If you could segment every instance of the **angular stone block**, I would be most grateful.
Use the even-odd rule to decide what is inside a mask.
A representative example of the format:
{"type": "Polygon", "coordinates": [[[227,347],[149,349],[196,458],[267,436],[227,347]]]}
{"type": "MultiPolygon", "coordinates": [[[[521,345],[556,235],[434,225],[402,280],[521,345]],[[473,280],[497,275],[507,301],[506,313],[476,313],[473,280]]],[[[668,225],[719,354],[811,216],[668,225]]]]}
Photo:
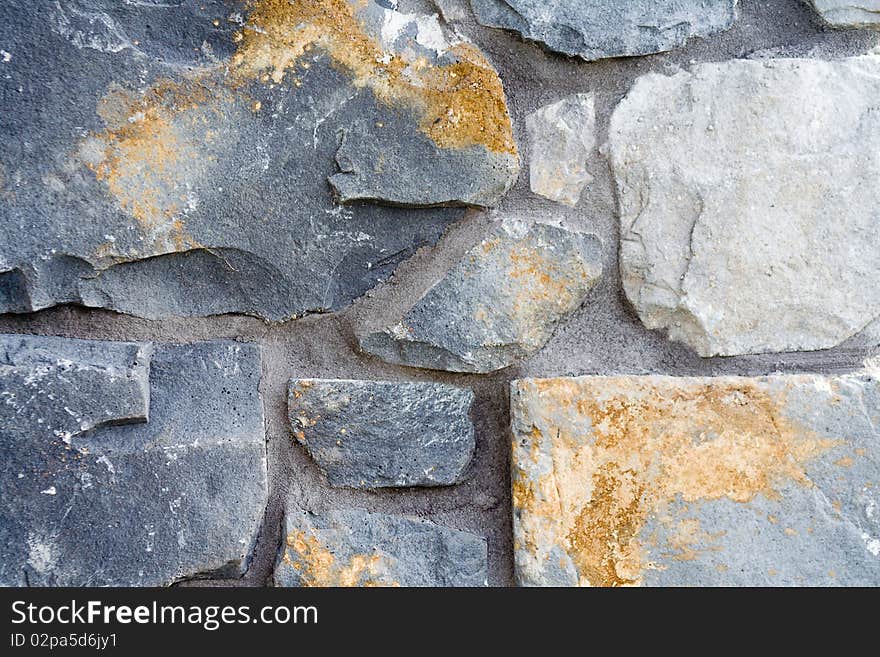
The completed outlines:
{"type": "Polygon", "coordinates": [[[671,338],[685,343],[704,356],[822,349],[836,346],[880,316],[880,114],[880,56],[868,56],[832,61],[793,59],[709,63],[669,76],[652,74],[641,77],[612,115],[609,148],[620,203],[622,280],[627,295],[647,328],[666,328],[671,338]]]}
{"type": "Polygon", "coordinates": [[[531,190],[537,194],[572,207],[577,205],[583,189],[592,179],[586,168],[587,162],[595,147],[595,113],[593,96],[589,94],[577,94],[540,108],[526,117],[530,145],[529,168],[531,190]]]}
{"type": "Polygon", "coordinates": [[[285,540],[282,545],[275,573],[276,586],[328,587],[332,586],[477,587],[486,585],[487,569],[487,548],[484,538],[465,532],[446,528],[430,522],[357,510],[333,511],[319,515],[297,510],[287,513],[285,520],[285,540]]]}
{"type": "Polygon", "coordinates": [[[459,481],[472,458],[474,449],[474,429],[468,415],[474,396],[472,391],[445,384],[315,379],[296,379],[289,383],[288,412],[293,434],[327,475],[331,485],[361,488],[450,485],[459,481]]]}
{"type": "Polygon", "coordinates": [[[618,376],[520,380],[512,383],[513,495],[516,574],[524,585],[746,585],[751,586],[818,585],[880,585],[880,386],[877,369],[845,376],[793,375],[758,377],[679,378],[656,376],[618,376]]]}
{"type": "Polygon", "coordinates": [[[362,330],[359,338],[362,349],[389,362],[431,369],[483,373],[503,368],[538,351],[550,338],[557,324],[581,306],[588,293],[601,276],[601,242],[594,236],[543,224],[529,225],[521,221],[507,220],[497,223],[486,238],[469,252],[413,306],[379,330],[362,330]]]}
{"type": "Polygon", "coordinates": [[[514,30],[527,39],[539,41],[552,50],[570,56],[578,56],[589,61],[613,57],[644,55],[670,50],[683,46],[690,37],[707,37],[730,28],[737,18],[738,0],[663,0],[470,0],[477,19],[483,25],[514,30]]]}
{"type": "Polygon", "coordinates": [[[827,23],[834,27],[847,28],[865,28],[880,29],[880,0],[810,0],[815,9],[827,23]]]}
{"type": "Polygon", "coordinates": [[[120,343],[4,334],[0,339],[0,440],[4,456],[0,469],[0,582],[4,585],[79,586],[158,586],[201,573],[234,576],[243,572],[263,516],[267,495],[267,480],[262,407],[259,395],[260,357],[256,346],[226,341],[181,345],[120,343]]]}
{"type": "Polygon", "coordinates": [[[375,3],[338,0],[149,3],[108,0],[56,0],[37,12],[29,0],[6,0],[1,30],[0,86],[0,266],[0,312],[28,312],[68,302],[150,317],[245,313],[276,321],[341,308],[390,275],[398,263],[423,245],[433,244],[464,210],[446,207],[403,208],[399,206],[493,205],[516,180],[519,164],[501,83],[494,69],[474,46],[451,37],[433,17],[402,14],[375,3]],[[396,208],[356,201],[383,200],[396,208]]]}

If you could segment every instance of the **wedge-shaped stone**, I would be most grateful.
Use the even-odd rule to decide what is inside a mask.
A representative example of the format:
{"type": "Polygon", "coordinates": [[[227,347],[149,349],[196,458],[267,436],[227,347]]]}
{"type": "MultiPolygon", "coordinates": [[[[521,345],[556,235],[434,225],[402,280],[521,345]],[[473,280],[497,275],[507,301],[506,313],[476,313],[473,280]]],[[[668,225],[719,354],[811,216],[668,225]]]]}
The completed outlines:
{"type": "Polygon", "coordinates": [[[470,0],[478,21],[484,25],[517,31],[525,38],[541,42],[551,50],[590,61],[604,58],[643,55],[681,48],[690,37],[706,37],[730,28],[736,19],[738,0],[571,0],[470,0]]]}
{"type": "Polygon", "coordinates": [[[880,433],[880,387],[875,370],[844,376],[792,375],[755,378],[689,378],[623,376],[520,380],[512,383],[514,554],[518,581],[527,585],[880,585],[880,433]]]}
{"type": "Polygon", "coordinates": [[[526,121],[530,145],[529,169],[531,190],[535,193],[563,204],[573,207],[577,205],[584,187],[593,178],[587,171],[587,162],[595,146],[595,113],[593,96],[589,94],[577,94],[543,107],[527,116],[526,121]]]}
{"type": "Polygon", "coordinates": [[[826,22],[835,27],[848,28],[865,28],[880,29],[880,0],[810,0],[813,6],[826,22]]]}
{"type": "Polygon", "coordinates": [[[450,485],[459,481],[474,452],[474,429],[468,415],[474,396],[472,391],[445,384],[341,380],[301,379],[290,381],[288,404],[289,419],[295,436],[327,475],[331,485],[361,488],[450,485]]]}
{"type": "Polygon", "coordinates": [[[230,342],[215,342],[181,346],[121,343],[14,335],[0,336],[0,440],[4,456],[0,469],[0,576],[1,585],[100,586],[155,586],[196,574],[233,576],[242,572],[263,517],[267,491],[262,405],[258,393],[260,366],[257,347],[230,342]]]}
{"type": "Polygon", "coordinates": [[[474,46],[451,39],[433,17],[404,15],[373,2],[313,0],[291,3],[268,0],[227,4],[228,15],[218,14],[221,4],[190,1],[169,3],[123,2],[116,0],[56,0],[37,12],[29,0],[6,0],[0,31],[0,115],[0,312],[27,312],[62,303],[75,303],[151,317],[245,313],[276,320],[341,308],[386,277],[415,249],[434,242],[464,210],[447,208],[408,209],[363,203],[335,204],[369,198],[400,206],[493,205],[515,180],[519,166],[501,83],[494,69],[474,46]]]}
{"type": "Polygon", "coordinates": [[[497,224],[483,241],[469,252],[413,306],[382,329],[361,331],[360,344],[363,349],[388,361],[416,367],[463,372],[486,372],[503,368],[538,351],[549,339],[558,322],[579,308],[601,274],[601,243],[595,236],[542,224],[529,225],[521,221],[506,220],[497,224]]]}
{"type": "Polygon", "coordinates": [[[343,587],[369,586],[456,587],[485,586],[487,576],[487,547],[484,539],[473,534],[444,527],[426,521],[356,510],[336,511],[318,514],[298,510],[287,513],[285,520],[285,540],[281,547],[275,574],[276,586],[343,587]]]}
{"type": "Polygon", "coordinates": [[[619,193],[621,232],[620,271],[626,293],[647,328],[667,328],[671,338],[686,343],[703,356],[819,349],[835,346],[880,316],[880,115],[880,56],[867,56],[834,61],[791,59],[710,63],[669,77],[653,74],[640,78],[612,115],[609,137],[610,155],[619,193]]]}

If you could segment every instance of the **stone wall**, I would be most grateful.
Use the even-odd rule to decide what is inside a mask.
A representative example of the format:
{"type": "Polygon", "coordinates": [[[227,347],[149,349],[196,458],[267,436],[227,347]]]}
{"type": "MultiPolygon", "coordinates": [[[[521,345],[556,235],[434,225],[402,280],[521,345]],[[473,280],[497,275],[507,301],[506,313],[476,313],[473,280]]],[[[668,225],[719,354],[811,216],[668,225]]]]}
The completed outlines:
{"type": "Polygon", "coordinates": [[[880,6],[875,1],[723,0],[704,2],[454,0],[348,3],[343,0],[151,3],[59,0],[40,13],[24,0],[11,2],[0,32],[2,144],[0,163],[0,412],[3,584],[488,585],[537,584],[879,584],[880,578],[880,394],[876,385],[880,336],[880,6]]]}

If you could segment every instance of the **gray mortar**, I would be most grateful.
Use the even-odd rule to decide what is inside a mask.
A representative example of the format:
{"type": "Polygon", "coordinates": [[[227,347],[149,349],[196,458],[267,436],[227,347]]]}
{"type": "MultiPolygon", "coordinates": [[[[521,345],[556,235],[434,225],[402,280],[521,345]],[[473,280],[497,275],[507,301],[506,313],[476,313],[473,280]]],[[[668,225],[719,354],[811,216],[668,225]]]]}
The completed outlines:
{"type": "MultiPolygon", "coordinates": [[[[880,353],[880,325],[876,324],[834,349],[817,352],[702,359],[688,349],[644,328],[624,298],[617,268],[617,224],[613,186],[607,166],[597,152],[587,166],[595,181],[588,185],[577,208],[570,209],[531,194],[526,171],[502,203],[497,214],[560,222],[571,228],[596,233],[605,245],[605,275],[579,311],[561,325],[545,348],[523,363],[490,375],[446,374],[390,365],[357,352],[353,329],[380,312],[410,304],[484,234],[487,223],[476,211],[450,229],[441,244],[430,253],[422,251],[399,267],[393,279],[336,315],[317,315],[273,326],[250,317],[228,316],[151,321],[107,312],[64,307],[23,316],[0,315],[0,331],[89,338],[183,342],[229,337],[261,343],[263,351],[262,395],[266,413],[270,492],[265,521],[248,573],[240,580],[218,582],[230,585],[260,585],[269,582],[280,542],[283,505],[289,494],[292,503],[319,508],[363,508],[370,511],[411,515],[485,536],[489,544],[489,585],[513,585],[513,564],[509,464],[508,382],[526,376],[631,373],[694,375],[742,374],[758,375],[776,372],[844,372],[859,368],[865,358],[880,353]],[[454,487],[373,492],[330,488],[303,448],[295,445],[286,418],[287,381],[292,377],[435,381],[473,388],[476,398],[472,411],[478,443],[467,481],[454,487]]],[[[880,45],[880,34],[870,31],[828,30],[809,7],[798,0],[742,0],[740,19],[730,31],[705,40],[692,40],[681,50],[652,56],[587,63],[552,54],[509,33],[462,23],[457,27],[480,46],[499,71],[504,82],[523,162],[529,161],[524,118],[535,109],[573,93],[595,94],[599,145],[606,141],[609,115],[637,76],[651,71],[667,73],[696,62],[720,61],[772,50],[772,56],[793,55],[831,57],[862,54],[880,45]]],[[[408,10],[414,3],[401,2],[401,9],[408,10]]]]}

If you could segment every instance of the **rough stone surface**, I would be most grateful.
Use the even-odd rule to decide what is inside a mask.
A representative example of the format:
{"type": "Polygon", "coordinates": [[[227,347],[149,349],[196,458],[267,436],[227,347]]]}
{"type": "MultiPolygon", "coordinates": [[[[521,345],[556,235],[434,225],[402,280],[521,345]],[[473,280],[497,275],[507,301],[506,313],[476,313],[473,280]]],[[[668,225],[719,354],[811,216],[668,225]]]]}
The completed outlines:
{"type": "Polygon", "coordinates": [[[531,190],[537,194],[572,207],[577,205],[584,187],[593,178],[587,171],[587,161],[595,147],[595,113],[593,96],[589,94],[578,94],[543,107],[527,116],[526,121],[530,145],[529,168],[531,190]]]}
{"type": "Polygon", "coordinates": [[[4,456],[0,471],[0,585],[126,586],[164,585],[185,577],[206,574],[228,577],[242,573],[263,517],[267,487],[262,407],[259,397],[260,361],[258,347],[226,341],[182,346],[88,341],[4,334],[0,338],[0,439],[4,456]]]}
{"type": "Polygon", "coordinates": [[[474,46],[448,38],[434,17],[404,15],[376,4],[330,0],[227,2],[196,0],[170,3],[58,0],[37,13],[29,0],[7,0],[0,30],[0,115],[0,200],[0,312],[25,312],[63,303],[100,307],[152,318],[241,312],[275,320],[340,308],[388,276],[398,263],[422,245],[433,243],[462,210],[389,207],[354,201],[373,198],[396,205],[495,204],[517,177],[518,160],[498,74],[474,46]]]}
{"type": "Polygon", "coordinates": [[[880,585],[880,432],[880,386],[876,371],[836,377],[809,375],[750,378],[594,377],[520,380],[512,384],[514,531],[517,577],[525,585],[880,585]]]}
{"type": "Polygon", "coordinates": [[[611,121],[609,146],[620,199],[621,273],[626,293],[647,328],[667,328],[672,339],[684,342],[704,356],[830,348],[855,334],[880,314],[880,115],[880,56],[868,56],[837,61],[790,59],[704,64],[669,77],[653,74],[640,78],[615,111],[611,121]]]}
{"type": "Polygon", "coordinates": [[[850,28],[867,28],[880,29],[880,0],[810,0],[813,6],[826,22],[835,27],[850,28]]]}
{"type": "Polygon", "coordinates": [[[486,541],[473,534],[444,527],[425,521],[358,510],[334,511],[324,514],[315,514],[297,510],[287,514],[285,520],[285,540],[282,545],[275,574],[276,586],[409,586],[479,587],[486,585],[486,541]]]}
{"type": "Polygon", "coordinates": [[[451,485],[460,480],[473,455],[474,447],[474,429],[468,414],[474,398],[472,390],[439,383],[407,383],[372,381],[301,379],[290,382],[288,401],[289,420],[295,436],[326,474],[331,485],[362,488],[451,485]]]}
{"type": "Polygon", "coordinates": [[[681,47],[690,37],[706,37],[728,29],[736,21],[738,0],[678,0],[674,2],[651,0],[497,0],[470,0],[479,22],[484,25],[514,30],[526,38],[544,43],[551,50],[590,61],[613,57],[645,55],[681,47]]]}
{"type": "Polygon", "coordinates": [[[558,322],[578,308],[601,275],[601,244],[595,236],[543,224],[528,225],[522,221],[506,220],[497,224],[483,241],[470,251],[412,307],[399,319],[377,331],[363,333],[360,337],[361,348],[388,361],[417,367],[463,372],[487,372],[505,367],[538,351],[548,340],[558,322]]]}

